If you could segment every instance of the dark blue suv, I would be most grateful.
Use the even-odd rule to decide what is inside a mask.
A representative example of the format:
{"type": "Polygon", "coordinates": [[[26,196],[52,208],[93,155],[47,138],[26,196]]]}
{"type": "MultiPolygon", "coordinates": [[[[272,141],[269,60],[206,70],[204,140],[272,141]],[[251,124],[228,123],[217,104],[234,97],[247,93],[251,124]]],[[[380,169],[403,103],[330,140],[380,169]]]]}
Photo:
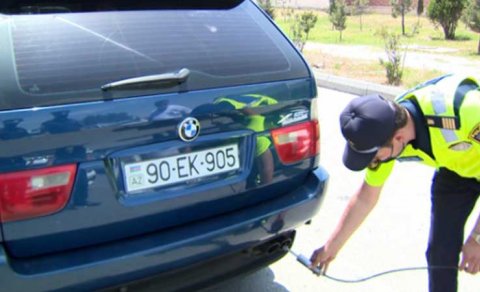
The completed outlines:
{"type": "Polygon", "coordinates": [[[119,287],[147,278],[158,277],[166,290],[189,289],[203,286],[266,266],[285,255],[284,247],[292,246],[296,227],[309,221],[318,212],[328,176],[319,165],[319,129],[314,78],[304,59],[262,10],[253,1],[193,1],[1,0],[0,7],[0,285],[1,291],[90,290],[119,287]]]}

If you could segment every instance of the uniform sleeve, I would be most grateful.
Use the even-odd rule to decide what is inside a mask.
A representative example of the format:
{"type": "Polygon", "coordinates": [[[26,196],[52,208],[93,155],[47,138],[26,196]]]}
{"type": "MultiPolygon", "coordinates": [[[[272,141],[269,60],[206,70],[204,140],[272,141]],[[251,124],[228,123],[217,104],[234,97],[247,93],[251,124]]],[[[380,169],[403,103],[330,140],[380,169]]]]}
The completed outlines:
{"type": "Polygon", "coordinates": [[[381,186],[385,183],[387,179],[390,175],[393,169],[393,167],[395,163],[395,161],[391,161],[389,162],[380,164],[378,168],[374,169],[367,168],[365,175],[365,180],[368,185],[376,187],[381,186]]]}

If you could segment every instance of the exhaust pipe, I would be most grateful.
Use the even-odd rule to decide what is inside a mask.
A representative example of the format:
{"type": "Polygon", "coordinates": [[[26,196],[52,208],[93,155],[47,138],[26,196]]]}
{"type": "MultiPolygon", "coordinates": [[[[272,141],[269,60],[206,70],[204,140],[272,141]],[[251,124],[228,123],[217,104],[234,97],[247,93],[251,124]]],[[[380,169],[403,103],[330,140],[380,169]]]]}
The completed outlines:
{"type": "Polygon", "coordinates": [[[272,255],[276,253],[284,253],[286,249],[290,249],[293,244],[293,242],[295,235],[295,230],[278,236],[268,241],[249,249],[246,251],[248,254],[253,256],[272,255]]]}
{"type": "Polygon", "coordinates": [[[269,255],[270,255],[280,250],[281,248],[281,244],[277,242],[274,242],[270,244],[266,250],[266,254],[269,255]]]}
{"type": "Polygon", "coordinates": [[[293,240],[290,238],[286,238],[288,239],[283,240],[280,245],[281,245],[281,250],[290,250],[290,249],[293,244],[293,240]]]}

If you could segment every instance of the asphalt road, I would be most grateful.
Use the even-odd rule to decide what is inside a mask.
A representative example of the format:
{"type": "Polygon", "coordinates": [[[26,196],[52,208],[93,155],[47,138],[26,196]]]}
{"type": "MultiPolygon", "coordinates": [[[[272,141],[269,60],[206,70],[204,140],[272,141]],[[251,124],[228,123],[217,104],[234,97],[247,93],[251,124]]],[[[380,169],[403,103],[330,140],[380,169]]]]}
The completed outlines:
{"type": "MultiPolygon", "coordinates": [[[[430,203],[429,190],[433,170],[417,163],[398,163],[391,177],[385,186],[379,203],[366,221],[345,246],[335,261],[331,264],[327,274],[338,278],[353,279],[362,278],[380,272],[396,268],[426,266],[424,254],[428,236],[430,203]]],[[[349,198],[363,179],[363,173],[352,173],[341,164],[344,142],[339,130],[338,115],[347,103],[353,96],[335,91],[319,88],[319,105],[321,129],[321,162],[327,169],[331,175],[325,201],[319,213],[314,219],[312,225],[299,228],[293,248],[295,252],[310,256],[313,250],[322,245],[335,226],[349,198]]],[[[233,291],[239,292],[266,291],[278,292],[291,291],[366,291],[375,292],[396,291],[401,292],[428,291],[426,271],[404,272],[385,276],[357,284],[343,284],[321,277],[317,277],[302,266],[291,256],[289,255],[267,268],[241,279],[231,281],[207,290],[208,292],[233,291]]],[[[459,292],[480,292],[480,275],[474,276],[462,273],[459,278],[459,292]]],[[[476,217],[480,212],[480,202],[473,212],[466,229],[468,235],[476,217]]]]}

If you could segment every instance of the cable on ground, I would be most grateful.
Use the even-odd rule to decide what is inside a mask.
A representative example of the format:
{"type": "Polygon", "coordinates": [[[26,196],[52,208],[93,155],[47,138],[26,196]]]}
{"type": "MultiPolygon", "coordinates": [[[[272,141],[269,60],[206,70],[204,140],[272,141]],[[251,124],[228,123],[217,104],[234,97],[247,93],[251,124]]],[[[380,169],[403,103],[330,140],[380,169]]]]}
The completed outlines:
{"type": "Polygon", "coordinates": [[[363,278],[355,279],[344,279],[331,276],[324,273],[318,268],[311,268],[311,262],[306,256],[299,254],[294,253],[292,250],[287,247],[284,247],[284,250],[292,254],[302,265],[306,267],[311,271],[318,276],[322,276],[328,279],[338,282],[351,284],[356,283],[364,282],[372,279],[390,274],[402,272],[412,271],[429,270],[458,270],[458,267],[452,266],[434,266],[426,267],[428,266],[414,267],[409,267],[393,269],[374,274],[363,278]]]}

